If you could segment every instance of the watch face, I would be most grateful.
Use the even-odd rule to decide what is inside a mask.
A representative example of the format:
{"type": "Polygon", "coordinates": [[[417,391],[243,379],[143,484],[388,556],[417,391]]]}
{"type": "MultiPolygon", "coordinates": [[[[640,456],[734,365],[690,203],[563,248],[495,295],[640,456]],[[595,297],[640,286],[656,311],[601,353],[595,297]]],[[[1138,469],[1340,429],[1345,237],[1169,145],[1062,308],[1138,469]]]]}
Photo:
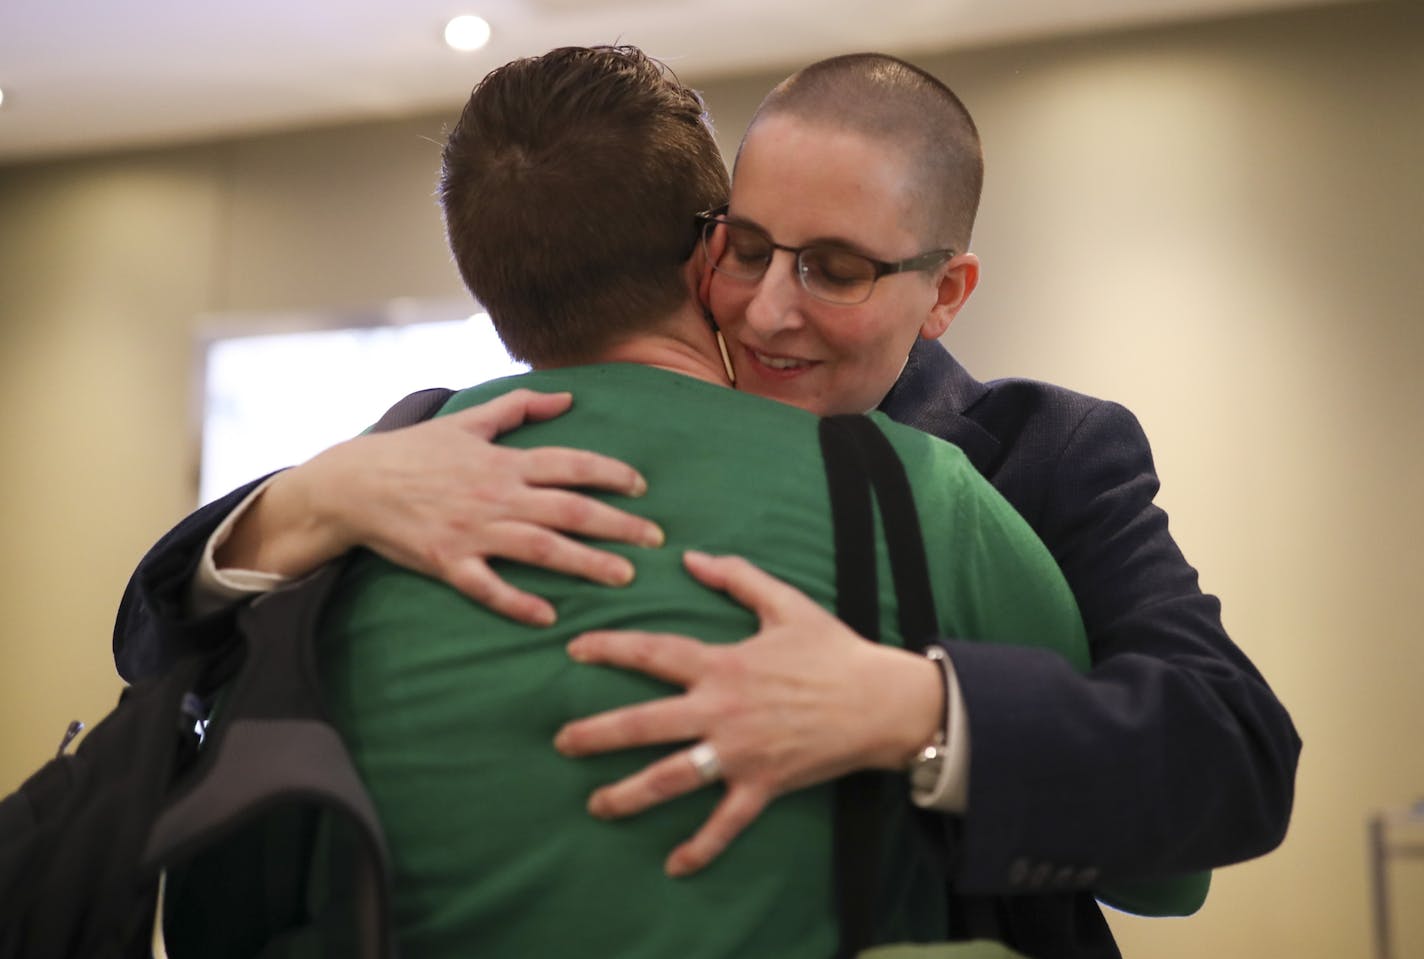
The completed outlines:
{"type": "Polygon", "coordinates": [[[938,783],[944,760],[944,751],[936,745],[926,746],[912,761],[909,771],[911,789],[921,794],[931,792],[938,783]]]}

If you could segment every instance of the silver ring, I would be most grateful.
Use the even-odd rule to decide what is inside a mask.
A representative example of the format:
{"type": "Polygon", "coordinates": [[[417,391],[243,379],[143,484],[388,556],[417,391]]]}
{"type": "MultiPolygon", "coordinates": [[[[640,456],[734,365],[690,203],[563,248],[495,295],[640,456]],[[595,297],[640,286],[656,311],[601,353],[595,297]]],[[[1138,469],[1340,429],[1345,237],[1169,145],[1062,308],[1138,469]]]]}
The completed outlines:
{"type": "Polygon", "coordinates": [[[714,746],[707,742],[700,742],[688,751],[688,758],[704,784],[709,784],[721,778],[722,770],[720,758],[714,746]]]}

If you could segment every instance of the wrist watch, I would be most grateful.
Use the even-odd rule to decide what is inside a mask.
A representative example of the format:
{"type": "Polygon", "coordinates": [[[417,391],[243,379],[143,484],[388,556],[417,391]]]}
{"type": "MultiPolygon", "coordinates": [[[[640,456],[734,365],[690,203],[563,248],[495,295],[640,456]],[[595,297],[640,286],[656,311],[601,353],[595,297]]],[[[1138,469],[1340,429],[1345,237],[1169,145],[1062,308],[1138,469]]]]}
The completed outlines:
{"type": "Polygon", "coordinates": [[[907,769],[911,794],[914,799],[924,801],[933,795],[939,783],[946,756],[946,749],[949,715],[947,678],[948,660],[944,648],[938,645],[930,645],[925,652],[926,657],[934,661],[940,670],[942,682],[945,686],[945,709],[940,726],[931,742],[924,746],[910,759],[907,769]]]}

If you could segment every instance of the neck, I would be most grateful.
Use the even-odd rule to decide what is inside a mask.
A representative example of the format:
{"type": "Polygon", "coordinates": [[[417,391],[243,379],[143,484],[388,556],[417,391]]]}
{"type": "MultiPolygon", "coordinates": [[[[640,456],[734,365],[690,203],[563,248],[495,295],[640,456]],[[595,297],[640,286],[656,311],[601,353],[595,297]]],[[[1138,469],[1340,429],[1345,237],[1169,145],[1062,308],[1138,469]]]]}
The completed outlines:
{"type": "Polygon", "coordinates": [[[623,340],[589,359],[590,363],[618,362],[637,363],[685,375],[721,386],[730,386],[725,364],[714,334],[695,303],[690,303],[649,332],[623,340]]]}

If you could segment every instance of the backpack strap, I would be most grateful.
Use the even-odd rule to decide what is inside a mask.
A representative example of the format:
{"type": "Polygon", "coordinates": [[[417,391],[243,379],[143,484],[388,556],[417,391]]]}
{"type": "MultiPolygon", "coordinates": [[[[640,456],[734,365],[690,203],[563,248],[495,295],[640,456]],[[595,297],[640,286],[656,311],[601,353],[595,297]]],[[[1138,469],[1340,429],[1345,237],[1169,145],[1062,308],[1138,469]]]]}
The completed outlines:
{"type": "MultiPolygon", "coordinates": [[[[922,649],[936,632],[937,624],[922,536],[906,472],[888,439],[868,417],[851,415],[823,418],[819,432],[831,503],[836,563],[837,615],[860,635],[873,642],[881,638],[876,544],[871,499],[873,489],[882,522],[896,588],[900,630],[908,648],[922,649]]],[[[836,907],[839,924],[838,957],[852,957],[873,943],[884,846],[881,815],[888,789],[888,777],[882,772],[862,771],[840,778],[834,787],[834,854],[836,907]]]]}
{"type": "Polygon", "coordinates": [[[844,423],[849,417],[823,418],[819,425],[819,436],[827,479],[833,524],[833,538],[836,564],[837,616],[864,638],[879,642],[880,625],[874,513],[872,506],[870,477],[862,468],[855,438],[844,423]]]}
{"type": "Polygon", "coordinates": [[[922,531],[909,480],[903,464],[888,438],[867,416],[845,416],[837,418],[852,437],[859,452],[861,466],[869,476],[880,512],[896,589],[899,628],[906,648],[922,652],[939,630],[922,531]]]}
{"type": "MultiPolygon", "coordinates": [[[[181,861],[279,804],[296,803],[335,811],[355,827],[359,848],[343,881],[353,901],[347,914],[356,922],[353,957],[372,959],[394,955],[394,931],[390,923],[389,855],[377,813],[341,737],[328,719],[316,662],[316,638],[322,611],[341,577],[347,558],[341,557],[299,581],[258,597],[238,612],[237,631],[245,648],[245,660],[221,699],[220,716],[191,776],[166,804],[149,833],[142,860],[146,870],[181,861]]],[[[391,407],[371,429],[375,433],[411,425],[435,415],[454,392],[447,389],[429,389],[410,394],[391,407]]]]}
{"type": "MultiPolygon", "coordinates": [[[[870,482],[860,467],[854,441],[838,418],[825,418],[818,426],[831,506],[836,567],[837,616],[866,640],[879,641],[878,579],[870,482]]],[[[877,773],[862,770],[837,779],[833,793],[833,837],[834,899],[838,924],[837,959],[849,959],[873,942],[880,840],[877,813],[880,784],[877,773]]]]}
{"type": "Polygon", "coordinates": [[[385,877],[389,874],[389,858],[378,816],[340,736],[327,719],[314,658],[315,636],[323,605],[339,579],[344,562],[330,563],[300,582],[262,596],[238,613],[238,629],[247,644],[247,659],[221,702],[220,714],[191,781],[169,801],[152,828],[143,855],[144,868],[179,861],[277,804],[295,802],[333,809],[354,821],[367,856],[358,858],[352,882],[360,906],[354,912],[363,924],[357,942],[386,948],[365,955],[389,955],[388,900],[385,877]]]}

